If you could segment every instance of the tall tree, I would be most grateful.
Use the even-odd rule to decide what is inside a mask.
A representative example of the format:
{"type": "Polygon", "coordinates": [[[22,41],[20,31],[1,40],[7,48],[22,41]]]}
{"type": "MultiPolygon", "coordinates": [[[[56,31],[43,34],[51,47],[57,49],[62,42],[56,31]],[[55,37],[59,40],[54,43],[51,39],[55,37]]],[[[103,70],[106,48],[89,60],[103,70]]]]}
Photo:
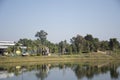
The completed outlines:
{"type": "Polygon", "coordinates": [[[85,41],[85,40],[81,35],[77,35],[77,36],[72,38],[71,41],[72,44],[75,48],[76,46],[77,53],[81,53],[82,52],[85,41]]]}
{"type": "Polygon", "coordinates": [[[102,41],[101,40],[99,49],[102,51],[108,50],[109,48],[109,42],[107,41],[102,41]]]}
{"type": "Polygon", "coordinates": [[[48,33],[43,30],[40,30],[40,32],[38,32],[35,34],[35,38],[36,37],[41,41],[42,45],[44,45],[46,41],[48,33]]]}
{"type": "Polygon", "coordinates": [[[87,34],[84,38],[87,42],[87,47],[88,45],[87,49],[90,51],[97,51],[99,47],[99,39],[97,38],[92,38],[94,37],[90,34],[87,34]]]}
{"type": "Polygon", "coordinates": [[[63,42],[62,40],[59,44],[60,53],[64,54],[66,50],[67,43],[65,39],[63,42]]]}
{"type": "Polygon", "coordinates": [[[109,42],[109,45],[110,49],[114,51],[115,50],[119,48],[119,43],[116,38],[111,38],[109,42]]]}
{"type": "Polygon", "coordinates": [[[93,51],[94,48],[93,43],[93,36],[91,34],[87,34],[84,38],[86,41],[86,49],[88,52],[91,51],[89,52],[93,51]]]}
{"type": "Polygon", "coordinates": [[[98,38],[94,38],[93,40],[94,50],[96,53],[98,51],[99,47],[99,39],[98,38]]]}
{"type": "Polygon", "coordinates": [[[93,36],[91,34],[87,34],[84,38],[86,39],[84,40],[91,41],[92,43],[93,39],[93,36]]]}

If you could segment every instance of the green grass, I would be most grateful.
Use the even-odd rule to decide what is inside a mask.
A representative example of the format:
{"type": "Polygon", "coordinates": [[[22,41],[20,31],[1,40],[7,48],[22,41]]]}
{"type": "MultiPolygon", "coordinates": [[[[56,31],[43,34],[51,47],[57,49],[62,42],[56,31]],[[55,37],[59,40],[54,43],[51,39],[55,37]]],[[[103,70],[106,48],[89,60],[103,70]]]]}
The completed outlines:
{"type": "Polygon", "coordinates": [[[72,55],[68,55],[52,56],[24,56],[26,57],[19,56],[13,57],[1,56],[0,59],[0,65],[1,67],[4,66],[2,67],[7,66],[5,67],[10,66],[20,66],[29,65],[27,66],[31,65],[44,64],[55,64],[53,63],[57,64],[55,63],[60,64],[68,63],[73,64],[86,64],[86,63],[90,65],[100,65],[104,63],[119,62],[120,56],[120,55],[106,55],[99,53],[91,53],[93,54],[88,54],[72,55]]]}
{"type": "Polygon", "coordinates": [[[53,56],[24,56],[26,57],[19,56],[13,57],[1,56],[0,58],[0,62],[63,62],[78,61],[82,61],[97,60],[117,60],[115,59],[119,60],[120,59],[120,55],[115,56],[114,54],[114,56],[110,55],[107,55],[99,53],[93,53],[91,54],[87,54],[73,55],[67,55],[53,56]]]}

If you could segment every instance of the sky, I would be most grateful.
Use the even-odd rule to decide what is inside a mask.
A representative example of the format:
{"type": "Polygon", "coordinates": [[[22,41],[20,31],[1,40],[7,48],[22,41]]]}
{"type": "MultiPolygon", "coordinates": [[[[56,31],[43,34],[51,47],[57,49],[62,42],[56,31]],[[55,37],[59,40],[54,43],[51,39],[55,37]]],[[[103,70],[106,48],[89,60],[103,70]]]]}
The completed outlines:
{"type": "Polygon", "coordinates": [[[78,34],[84,36],[88,34],[92,34],[93,36],[98,38],[101,40],[108,40],[111,38],[117,38],[120,42],[120,0],[0,0],[0,41],[6,40],[13,41],[17,41],[20,39],[26,38],[31,39],[36,39],[35,36],[36,32],[43,30],[48,33],[47,38],[48,40],[52,42],[57,43],[64,40],[70,41],[70,39],[78,34]]]}

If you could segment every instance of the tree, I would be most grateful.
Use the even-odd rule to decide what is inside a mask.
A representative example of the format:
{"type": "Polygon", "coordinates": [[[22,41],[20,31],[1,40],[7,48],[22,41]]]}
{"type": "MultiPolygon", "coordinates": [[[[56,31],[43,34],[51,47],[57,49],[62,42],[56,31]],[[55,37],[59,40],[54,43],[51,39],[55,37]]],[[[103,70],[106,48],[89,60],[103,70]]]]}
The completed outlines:
{"type": "Polygon", "coordinates": [[[94,40],[92,35],[91,34],[87,34],[84,38],[86,41],[86,48],[89,53],[90,50],[90,52],[94,50],[94,46],[93,41],[94,40]]]}
{"type": "Polygon", "coordinates": [[[35,34],[35,38],[36,37],[41,41],[42,45],[45,45],[46,40],[48,33],[43,30],[40,30],[40,32],[38,32],[35,34]]]}
{"type": "Polygon", "coordinates": [[[98,38],[94,38],[93,41],[94,48],[93,49],[96,53],[99,48],[99,39],[98,38]]]}
{"type": "Polygon", "coordinates": [[[110,50],[114,51],[119,48],[119,43],[116,38],[111,38],[109,42],[109,44],[110,50]]]}
{"type": "Polygon", "coordinates": [[[73,54],[72,47],[73,46],[69,44],[68,48],[69,54],[73,54]]]}
{"type": "Polygon", "coordinates": [[[92,43],[93,39],[93,36],[91,34],[87,34],[84,38],[86,39],[84,40],[91,41],[92,43]]]}
{"type": "Polygon", "coordinates": [[[32,40],[24,38],[25,39],[21,39],[17,42],[20,44],[24,46],[30,47],[34,46],[34,44],[32,40]]]}
{"type": "Polygon", "coordinates": [[[98,50],[99,46],[99,39],[97,38],[92,38],[94,37],[90,34],[87,34],[84,38],[87,42],[87,47],[86,47],[90,52],[95,51],[96,52],[98,50]]]}
{"type": "Polygon", "coordinates": [[[107,41],[102,41],[101,40],[99,49],[102,51],[108,50],[109,48],[109,42],[107,41]]]}
{"type": "Polygon", "coordinates": [[[81,53],[82,52],[85,41],[85,40],[81,35],[77,35],[77,36],[72,38],[71,41],[71,42],[75,49],[76,46],[77,53],[81,53]]]}
{"type": "Polygon", "coordinates": [[[66,51],[66,47],[67,43],[65,39],[63,42],[62,40],[59,44],[60,53],[64,54],[66,51]]]}
{"type": "Polygon", "coordinates": [[[10,54],[14,52],[14,46],[11,46],[7,48],[7,52],[10,54]]]}
{"type": "Polygon", "coordinates": [[[75,37],[72,37],[72,39],[70,39],[72,49],[72,53],[75,52],[73,53],[77,53],[77,51],[75,43],[75,37]]]}

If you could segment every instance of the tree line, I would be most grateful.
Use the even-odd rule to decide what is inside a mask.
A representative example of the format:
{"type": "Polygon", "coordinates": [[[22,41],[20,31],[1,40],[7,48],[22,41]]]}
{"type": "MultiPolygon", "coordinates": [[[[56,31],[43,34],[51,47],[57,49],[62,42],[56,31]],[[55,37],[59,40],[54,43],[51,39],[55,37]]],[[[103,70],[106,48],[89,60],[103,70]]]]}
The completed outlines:
{"type": "Polygon", "coordinates": [[[26,39],[28,38],[20,39],[19,40],[16,44],[18,45],[22,44],[22,46],[26,46],[27,47],[27,51],[31,53],[36,53],[34,54],[40,55],[45,48],[46,47],[48,47],[50,52],[51,53],[58,54],[56,53],[61,54],[80,54],[94,52],[102,51],[103,52],[107,51],[118,52],[120,51],[120,45],[119,41],[115,38],[110,38],[110,39],[105,41],[101,41],[97,38],[94,38],[91,34],[87,34],[86,36],[79,35],[79,34],[75,36],[70,39],[70,43],[69,43],[65,40],[55,44],[56,43],[53,43],[47,40],[47,37],[48,33],[43,30],[41,30],[35,34],[36,39],[37,38],[36,40],[26,39]]]}

